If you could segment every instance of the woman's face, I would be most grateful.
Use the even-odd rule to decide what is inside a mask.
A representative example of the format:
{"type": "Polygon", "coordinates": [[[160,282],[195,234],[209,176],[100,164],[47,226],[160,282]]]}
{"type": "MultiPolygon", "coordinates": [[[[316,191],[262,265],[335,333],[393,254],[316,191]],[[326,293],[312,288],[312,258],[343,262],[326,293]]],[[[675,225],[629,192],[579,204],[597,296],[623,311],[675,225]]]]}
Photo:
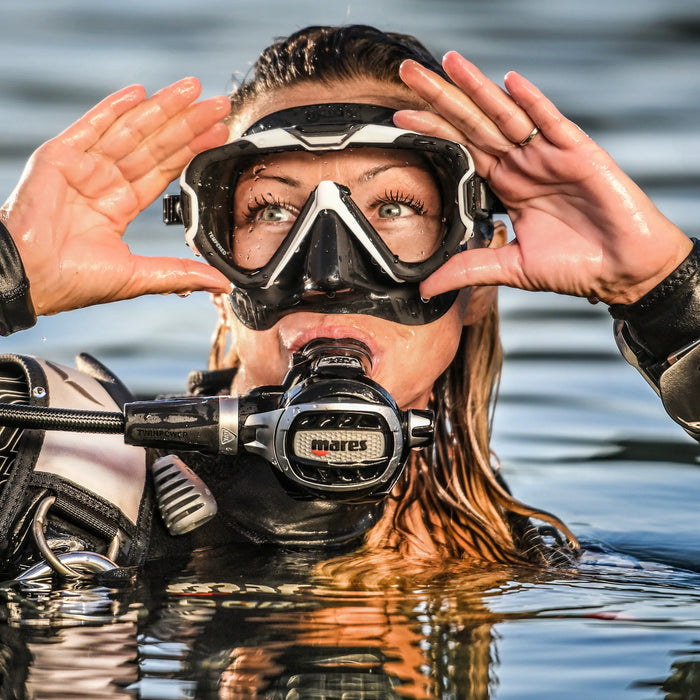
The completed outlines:
{"type": "MultiPolygon", "coordinates": [[[[238,183],[234,219],[234,254],[239,264],[253,268],[264,264],[279,244],[312,191],[323,180],[347,186],[354,201],[392,250],[405,260],[414,262],[429,256],[438,242],[441,217],[441,195],[433,178],[419,160],[372,149],[360,149],[317,157],[292,153],[271,156],[244,172],[238,183]]],[[[257,386],[279,384],[289,368],[292,354],[314,338],[357,338],[370,348],[373,359],[372,378],[389,391],[402,409],[426,406],[434,381],[450,363],[457,349],[467,305],[467,294],[462,292],[450,310],[437,321],[421,326],[409,326],[366,315],[309,313],[290,313],[269,330],[255,331],[231,318],[241,365],[233,386],[234,393],[244,393],[257,386]]],[[[330,86],[302,85],[276,92],[271,103],[268,98],[259,99],[244,115],[248,124],[271,112],[301,105],[326,102],[363,102],[395,107],[420,107],[405,89],[364,81],[360,83],[345,82],[330,86]]]]}

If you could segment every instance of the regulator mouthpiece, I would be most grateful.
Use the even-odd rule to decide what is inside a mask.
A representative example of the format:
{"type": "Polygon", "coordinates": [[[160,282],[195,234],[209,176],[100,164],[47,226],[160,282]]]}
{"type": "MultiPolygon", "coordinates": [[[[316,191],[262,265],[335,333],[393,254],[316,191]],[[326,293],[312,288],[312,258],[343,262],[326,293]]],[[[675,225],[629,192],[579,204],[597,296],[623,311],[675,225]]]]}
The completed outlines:
{"type": "Polygon", "coordinates": [[[240,398],[228,397],[192,398],[130,404],[125,406],[126,443],[182,450],[197,450],[229,455],[244,453],[255,454],[270,462],[288,492],[296,498],[319,498],[374,502],[387,495],[404,469],[411,449],[431,445],[434,437],[434,419],[431,411],[417,410],[401,411],[388,392],[370,378],[372,363],[370,349],[355,339],[316,339],[293,355],[292,365],[282,385],[275,387],[261,387],[240,398]]]}

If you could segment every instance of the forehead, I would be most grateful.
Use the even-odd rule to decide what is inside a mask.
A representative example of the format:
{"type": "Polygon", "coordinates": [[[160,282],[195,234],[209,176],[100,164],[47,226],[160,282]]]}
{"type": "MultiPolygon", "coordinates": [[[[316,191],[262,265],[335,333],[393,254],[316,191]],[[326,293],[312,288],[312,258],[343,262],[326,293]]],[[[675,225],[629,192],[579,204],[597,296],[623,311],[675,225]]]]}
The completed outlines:
{"type": "Polygon", "coordinates": [[[365,181],[387,172],[397,175],[408,170],[415,175],[417,171],[428,174],[429,168],[425,158],[417,153],[402,149],[380,148],[368,147],[366,148],[351,148],[342,151],[312,152],[297,151],[266,154],[249,162],[241,174],[240,180],[276,178],[283,177],[287,179],[300,180],[308,178],[320,178],[325,179],[332,174],[340,174],[344,180],[365,181]]]}
{"type": "Polygon", "coordinates": [[[318,83],[303,83],[269,92],[260,96],[245,106],[241,112],[233,118],[230,127],[230,138],[237,138],[250,126],[263,117],[281,110],[308,105],[336,102],[370,104],[398,109],[426,109],[428,105],[407,88],[401,85],[369,79],[361,79],[324,84],[318,83]]]}

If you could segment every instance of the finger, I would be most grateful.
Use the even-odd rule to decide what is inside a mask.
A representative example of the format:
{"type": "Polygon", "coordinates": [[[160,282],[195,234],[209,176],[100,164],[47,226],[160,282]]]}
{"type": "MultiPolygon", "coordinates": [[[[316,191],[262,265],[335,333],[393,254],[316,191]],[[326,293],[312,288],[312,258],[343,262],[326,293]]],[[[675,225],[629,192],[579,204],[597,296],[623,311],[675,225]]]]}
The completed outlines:
{"type": "Polygon", "coordinates": [[[587,138],[586,134],[575,124],[562,115],[553,103],[535,86],[518,73],[511,71],[505,76],[505,84],[508,91],[521,107],[525,110],[542,133],[550,141],[556,145],[563,148],[576,145],[587,138]]]}
{"type": "Polygon", "coordinates": [[[92,152],[103,155],[116,161],[124,157],[135,149],[147,138],[163,126],[169,119],[178,114],[198,98],[202,87],[196,78],[185,78],[161,90],[123,114],[102,136],[91,148],[92,152]]]}
{"type": "Polygon", "coordinates": [[[509,141],[514,144],[519,144],[530,134],[535,125],[530,117],[503,89],[491,81],[475,66],[454,50],[446,54],[443,60],[443,67],[452,80],[464,91],[486,116],[490,118],[509,141]]]}
{"type": "Polygon", "coordinates": [[[412,60],[406,60],[401,64],[400,75],[404,83],[429,104],[448,121],[461,131],[468,140],[481,149],[495,155],[501,155],[512,147],[512,142],[507,139],[487,115],[459,88],[449,83],[433,72],[412,60]]]}
{"type": "Polygon", "coordinates": [[[218,270],[204,263],[193,260],[180,258],[133,256],[133,270],[128,283],[121,291],[119,297],[112,300],[132,298],[146,294],[186,294],[197,291],[203,291],[213,293],[230,293],[232,288],[231,282],[218,270]]]}
{"type": "Polygon", "coordinates": [[[395,112],[393,119],[395,125],[400,128],[441,138],[457,142],[464,141],[464,134],[453,125],[441,116],[433,112],[403,109],[395,112]]]}
{"type": "MultiPolygon", "coordinates": [[[[462,133],[440,115],[431,112],[412,110],[400,110],[394,114],[394,123],[400,128],[440,138],[462,143],[466,140],[462,133]]],[[[495,157],[482,151],[471,144],[465,143],[474,160],[476,169],[481,176],[486,177],[490,169],[496,161],[495,157]]]]}
{"type": "Polygon", "coordinates": [[[86,150],[95,144],[108,128],[122,115],[144,100],[147,95],[142,85],[132,85],[110,95],[95,106],[77,121],[62,132],[56,139],[66,144],[82,150],[86,150]]]}
{"type": "Polygon", "coordinates": [[[163,127],[126,156],[118,161],[117,166],[127,180],[137,180],[155,167],[162,167],[166,160],[171,164],[165,167],[178,167],[177,162],[184,166],[200,149],[192,144],[205,134],[209,137],[204,139],[203,143],[215,142],[214,145],[222,145],[228,134],[228,128],[219,122],[230,112],[230,103],[227,97],[219,96],[195,104],[168,121],[163,127]],[[184,161],[182,156],[172,159],[175,154],[184,154],[184,161]]]}
{"type": "Polygon", "coordinates": [[[180,176],[184,168],[194,156],[201,152],[224,144],[228,138],[229,132],[228,127],[221,123],[217,123],[208,130],[174,153],[166,160],[147,170],[142,177],[130,184],[136,195],[138,202],[139,212],[146,207],[174,180],[180,176]]]}
{"type": "Polygon", "coordinates": [[[434,273],[420,284],[421,297],[428,299],[445,292],[479,285],[502,285],[525,288],[523,277],[519,274],[520,266],[520,253],[516,241],[505,246],[493,249],[476,249],[463,252],[452,257],[434,273]]]}

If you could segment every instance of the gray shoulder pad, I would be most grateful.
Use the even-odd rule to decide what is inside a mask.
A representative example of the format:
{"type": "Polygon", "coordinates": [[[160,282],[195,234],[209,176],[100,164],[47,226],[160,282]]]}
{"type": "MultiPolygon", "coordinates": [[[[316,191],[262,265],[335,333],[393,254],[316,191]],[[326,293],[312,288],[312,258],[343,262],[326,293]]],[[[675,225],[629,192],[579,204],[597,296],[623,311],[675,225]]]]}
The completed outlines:
{"type": "Polygon", "coordinates": [[[661,375],[659,383],[659,390],[664,407],[671,417],[696,439],[700,439],[700,343],[696,343],[693,348],[686,352],[670,365],[661,375]]]}
{"type": "Polygon", "coordinates": [[[700,440],[700,339],[670,354],[664,361],[646,364],[640,361],[640,353],[635,352],[634,344],[627,332],[626,324],[621,321],[615,321],[615,339],[621,353],[627,362],[636,368],[660,397],[667,413],[693,437],[700,440]]]}
{"type": "MultiPolygon", "coordinates": [[[[132,524],[136,524],[146,479],[146,458],[144,449],[124,444],[124,436],[87,433],[76,434],[68,432],[54,431],[45,433],[42,448],[34,469],[35,474],[40,473],[52,474],[95,494],[118,508],[132,524]]],[[[47,360],[37,360],[44,371],[47,384],[45,388],[51,406],[77,409],[113,411],[122,409],[101,382],[88,374],[47,360]]]]}

